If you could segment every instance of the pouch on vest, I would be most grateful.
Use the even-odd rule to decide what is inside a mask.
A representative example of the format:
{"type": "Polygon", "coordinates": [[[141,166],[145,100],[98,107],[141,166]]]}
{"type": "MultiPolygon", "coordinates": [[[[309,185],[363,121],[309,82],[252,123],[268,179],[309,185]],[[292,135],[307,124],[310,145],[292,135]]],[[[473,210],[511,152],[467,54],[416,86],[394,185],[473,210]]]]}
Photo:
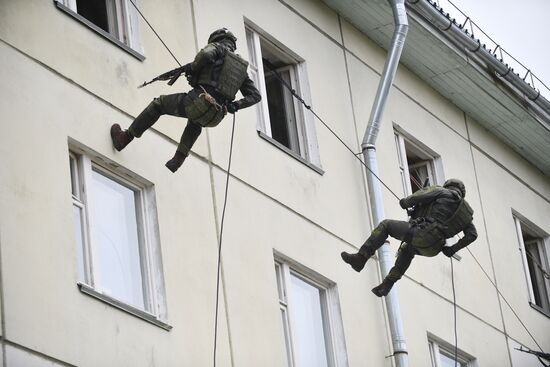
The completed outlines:
{"type": "Polygon", "coordinates": [[[213,105],[205,99],[204,95],[194,99],[190,104],[185,107],[185,111],[189,120],[194,122],[198,124],[203,127],[212,127],[216,126],[221,122],[225,115],[225,113],[222,109],[218,109],[213,105]]]}
{"type": "Polygon", "coordinates": [[[449,219],[442,223],[441,229],[446,238],[452,237],[460,232],[472,221],[473,217],[473,210],[465,200],[461,200],[461,201],[457,209],[449,219]]]}
{"type": "Polygon", "coordinates": [[[415,248],[419,255],[430,257],[437,255],[441,249],[444,244],[444,239],[443,235],[440,230],[440,224],[434,221],[430,223],[426,223],[426,225],[415,228],[412,237],[411,243],[415,248]]]}

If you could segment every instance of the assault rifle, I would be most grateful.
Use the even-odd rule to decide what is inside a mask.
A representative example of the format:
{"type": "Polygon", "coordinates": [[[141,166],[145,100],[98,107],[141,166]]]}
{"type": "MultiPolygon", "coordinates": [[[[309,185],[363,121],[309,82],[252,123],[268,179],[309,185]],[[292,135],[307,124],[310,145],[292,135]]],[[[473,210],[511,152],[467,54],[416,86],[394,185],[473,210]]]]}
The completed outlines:
{"type": "Polygon", "coordinates": [[[156,81],[163,80],[169,80],[167,84],[171,86],[175,83],[178,78],[184,73],[188,78],[191,73],[191,64],[184,65],[164,73],[158,76],[147,82],[147,81],[142,84],[138,88],[144,87],[156,81]]]}
{"type": "Polygon", "coordinates": [[[515,348],[516,350],[527,353],[532,354],[536,356],[543,366],[548,367],[550,367],[550,353],[539,352],[528,349],[523,349],[522,345],[520,348],[515,348]],[[544,362],[543,359],[547,361],[549,362],[544,362]]]}

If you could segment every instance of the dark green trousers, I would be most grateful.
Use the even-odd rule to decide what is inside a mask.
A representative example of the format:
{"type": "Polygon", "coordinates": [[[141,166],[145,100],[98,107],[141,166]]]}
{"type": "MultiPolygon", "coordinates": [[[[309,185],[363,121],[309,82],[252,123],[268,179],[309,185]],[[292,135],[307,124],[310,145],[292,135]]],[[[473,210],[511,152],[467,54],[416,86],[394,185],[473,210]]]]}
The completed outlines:
{"type": "MultiPolygon", "coordinates": [[[[371,234],[359,251],[362,254],[366,257],[372,256],[384,243],[389,236],[402,241],[410,241],[411,232],[411,227],[410,222],[393,220],[383,220],[372,232],[371,234]]],[[[394,282],[400,279],[410,265],[417,252],[411,244],[405,243],[399,250],[395,264],[388,274],[386,278],[394,282]]]]}
{"type": "MultiPolygon", "coordinates": [[[[187,118],[185,108],[192,100],[197,91],[193,90],[188,93],[182,93],[167,95],[162,95],[152,101],[136,118],[128,129],[131,135],[138,138],[158,120],[161,115],[168,115],[187,118]]],[[[187,155],[200,134],[203,128],[192,121],[188,121],[180,140],[177,150],[186,155],[187,155]]]]}

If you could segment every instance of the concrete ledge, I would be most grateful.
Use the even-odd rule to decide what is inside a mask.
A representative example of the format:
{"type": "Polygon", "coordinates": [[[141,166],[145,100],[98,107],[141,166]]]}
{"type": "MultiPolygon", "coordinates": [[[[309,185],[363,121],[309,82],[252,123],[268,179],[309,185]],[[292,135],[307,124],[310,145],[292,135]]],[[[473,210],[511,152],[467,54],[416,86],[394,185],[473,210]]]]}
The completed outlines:
{"type": "Polygon", "coordinates": [[[81,292],[119,309],[148,322],[161,328],[168,331],[172,330],[172,326],[160,320],[154,315],[129,305],[123,302],[104,294],[99,292],[88,285],[87,285],[78,281],[77,286],[81,292]]]}
{"type": "Polygon", "coordinates": [[[257,130],[259,136],[276,147],[289,155],[301,163],[305,165],[321,175],[324,175],[324,170],[308,161],[299,155],[295,152],[285,146],[266,134],[261,131],[257,130]]]}

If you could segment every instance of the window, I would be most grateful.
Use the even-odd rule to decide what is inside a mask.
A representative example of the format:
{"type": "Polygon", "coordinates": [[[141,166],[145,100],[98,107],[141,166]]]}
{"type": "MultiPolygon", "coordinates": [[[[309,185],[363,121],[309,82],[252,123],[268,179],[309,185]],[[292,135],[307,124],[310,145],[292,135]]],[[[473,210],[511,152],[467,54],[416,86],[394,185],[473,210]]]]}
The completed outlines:
{"type": "Polygon", "coordinates": [[[458,351],[456,360],[455,358],[455,349],[453,345],[440,341],[436,341],[430,337],[429,344],[429,348],[432,365],[432,367],[471,367],[475,366],[474,362],[474,358],[459,350],[458,351]]]}
{"type": "Polygon", "coordinates": [[[75,235],[76,239],[79,283],[82,290],[115,305],[131,311],[139,310],[138,316],[153,316],[157,318],[165,318],[165,309],[161,271],[156,214],[154,207],[154,193],[152,185],[130,175],[112,171],[99,164],[84,152],[78,153],[71,151],[69,155],[75,235]]]}
{"type": "Polygon", "coordinates": [[[514,216],[520,251],[524,267],[530,303],[547,314],[550,314],[550,280],[549,261],[547,249],[548,237],[544,232],[523,218],[521,220],[518,216],[514,216]]]}
{"type": "Polygon", "coordinates": [[[343,366],[347,365],[345,354],[345,347],[336,290],[334,286],[319,282],[307,277],[290,267],[288,263],[276,261],[275,266],[277,281],[279,303],[284,336],[284,349],[286,353],[286,367],[322,367],[343,366]]]}
{"type": "Polygon", "coordinates": [[[138,23],[138,14],[134,6],[130,3],[138,0],[55,0],[56,5],[63,10],[69,10],[69,14],[76,15],[75,17],[87,24],[91,24],[93,29],[109,36],[134,50],[142,52],[139,38],[138,23]]]}
{"type": "Polygon", "coordinates": [[[246,32],[248,49],[250,57],[250,69],[253,80],[263,97],[258,109],[258,130],[282,146],[288,151],[309,162],[319,164],[318,151],[313,121],[310,115],[305,113],[303,105],[293,96],[289,88],[294,89],[306,102],[309,98],[305,69],[305,62],[276,42],[247,27],[246,32]]]}
{"type": "Polygon", "coordinates": [[[422,147],[419,142],[413,142],[413,140],[405,137],[401,132],[394,131],[402,182],[404,190],[404,196],[407,196],[419,190],[427,184],[432,185],[437,184],[438,180],[436,173],[436,166],[439,162],[438,157],[434,154],[429,152],[427,148],[422,147]]]}

